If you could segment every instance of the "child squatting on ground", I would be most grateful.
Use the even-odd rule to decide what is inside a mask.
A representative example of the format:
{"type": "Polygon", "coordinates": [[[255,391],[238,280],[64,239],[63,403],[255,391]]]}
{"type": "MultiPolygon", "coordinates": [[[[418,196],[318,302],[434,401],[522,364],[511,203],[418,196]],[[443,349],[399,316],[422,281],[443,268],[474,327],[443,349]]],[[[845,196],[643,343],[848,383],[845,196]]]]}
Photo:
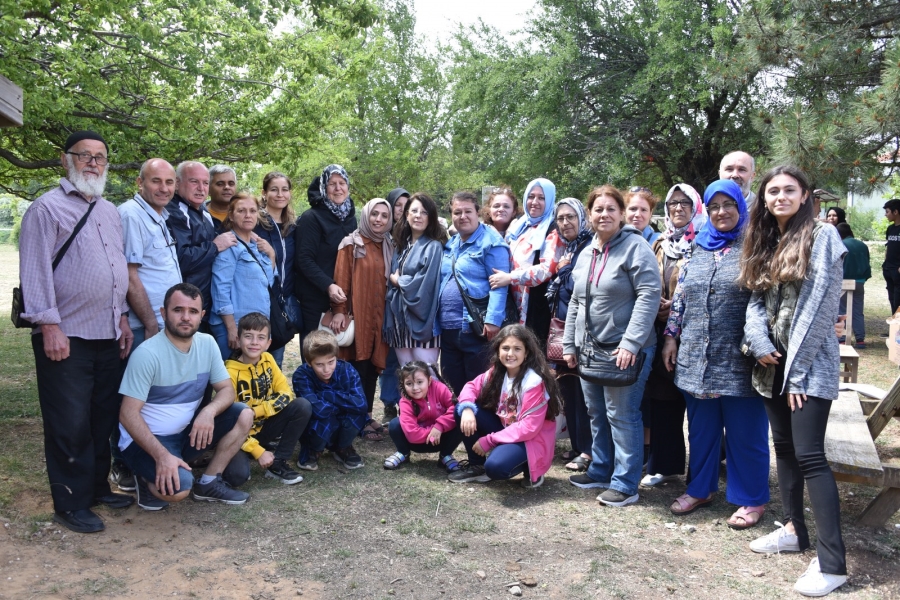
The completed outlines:
{"type": "Polygon", "coordinates": [[[553,459],[555,444],[556,418],[560,410],[558,385],[545,359],[537,339],[532,331],[524,326],[516,324],[503,327],[491,344],[491,365],[488,371],[466,384],[459,397],[456,413],[469,461],[460,462],[460,469],[448,475],[448,480],[459,483],[509,479],[520,473],[524,473],[523,487],[533,488],[541,485],[553,459]]]}
{"type": "Polygon", "coordinates": [[[243,460],[233,468],[242,471],[241,476],[249,480],[251,455],[265,471],[265,476],[279,480],[286,484],[294,484],[302,481],[303,477],[288,465],[293,452],[310,418],[312,410],[310,403],[303,397],[295,397],[288,382],[271,354],[266,351],[270,344],[270,324],[267,317],[257,312],[252,312],[241,318],[238,325],[239,356],[224,362],[236,391],[236,401],[241,402],[253,410],[254,420],[247,439],[243,444],[239,456],[243,460]]]}
{"type": "Polygon", "coordinates": [[[296,396],[306,398],[312,406],[312,415],[305,432],[301,437],[301,449],[297,467],[304,470],[314,471],[318,469],[318,461],[325,448],[331,449],[336,460],[349,470],[364,467],[362,459],[351,444],[366,424],[368,417],[367,403],[359,375],[350,363],[338,359],[339,345],[334,335],[328,331],[317,330],[309,333],[303,341],[304,364],[297,368],[293,376],[293,386],[296,396]]]}
{"type": "Polygon", "coordinates": [[[398,451],[385,459],[384,468],[390,470],[396,469],[409,460],[411,451],[422,453],[439,452],[439,464],[450,472],[457,470],[460,464],[451,456],[462,440],[462,432],[456,426],[454,397],[448,386],[436,376],[432,377],[429,365],[421,361],[411,361],[398,370],[397,376],[401,386],[401,399],[399,405],[399,416],[390,421],[388,431],[398,451]]]}

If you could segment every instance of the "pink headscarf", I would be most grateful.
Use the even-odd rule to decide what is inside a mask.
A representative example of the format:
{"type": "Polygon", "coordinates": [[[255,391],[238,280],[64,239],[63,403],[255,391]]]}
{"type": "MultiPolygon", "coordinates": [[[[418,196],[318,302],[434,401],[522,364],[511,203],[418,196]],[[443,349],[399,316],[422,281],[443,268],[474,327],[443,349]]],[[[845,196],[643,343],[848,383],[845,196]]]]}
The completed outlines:
{"type": "Polygon", "coordinates": [[[666,195],[666,203],[670,200],[675,191],[682,191],[692,202],[691,219],[685,227],[676,228],[669,215],[668,207],[664,208],[665,222],[665,231],[663,235],[662,247],[666,255],[673,259],[680,259],[686,256],[696,235],[708,220],[705,206],[699,193],[690,185],[680,183],[673,186],[666,195]]]}

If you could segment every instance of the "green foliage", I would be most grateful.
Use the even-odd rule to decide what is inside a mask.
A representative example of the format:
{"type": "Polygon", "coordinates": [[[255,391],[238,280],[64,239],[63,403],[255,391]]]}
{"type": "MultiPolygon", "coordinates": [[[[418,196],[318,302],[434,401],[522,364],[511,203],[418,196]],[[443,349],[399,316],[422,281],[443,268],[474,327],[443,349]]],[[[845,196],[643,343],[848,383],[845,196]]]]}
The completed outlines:
{"type": "Polygon", "coordinates": [[[865,241],[884,240],[887,224],[887,220],[883,218],[883,211],[875,209],[869,210],[864,210],[857,208],[852,208],[847,210],[847,221],[851,228],[855,238],[865,241]]]}

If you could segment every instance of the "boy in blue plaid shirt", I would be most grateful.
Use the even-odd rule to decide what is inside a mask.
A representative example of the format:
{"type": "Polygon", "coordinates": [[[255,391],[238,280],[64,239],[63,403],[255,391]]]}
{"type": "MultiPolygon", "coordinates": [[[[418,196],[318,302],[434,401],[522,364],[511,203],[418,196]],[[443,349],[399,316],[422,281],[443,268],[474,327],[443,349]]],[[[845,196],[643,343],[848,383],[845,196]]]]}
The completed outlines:
{"type": "Polygon", "coordinates": [[[295,396],[308,399],[312,407],[312,415],[305,431],[300,440],[301,448],[298,464],[299,469],[314,471],[318,469],[318,459],[326,447],[333,451],[335,459],[349,469],[356,469],[364,466],[362,459],[352,446],[353,440],[358,436],[368,419],[367,405],[360,377],[355,369],[348,362],[338,359],[339,347],[336,339],[331,332],[317,330],[308,334],[303,342],[304,364],[297,368],[292,379],[295,396]]]}

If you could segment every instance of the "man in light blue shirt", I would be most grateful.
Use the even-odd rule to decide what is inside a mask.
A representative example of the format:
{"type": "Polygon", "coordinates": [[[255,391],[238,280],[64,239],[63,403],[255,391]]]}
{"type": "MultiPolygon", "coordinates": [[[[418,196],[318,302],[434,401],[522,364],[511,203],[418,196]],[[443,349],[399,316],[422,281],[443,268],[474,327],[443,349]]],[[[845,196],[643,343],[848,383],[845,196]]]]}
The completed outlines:
{"type": "Polygon", "coordinates": [[[174,239],[168,230],[166,222],[168,214],[165,208],[173,197],[175,190],[175,171],[169,163],[161,159],[150,159],[142,165],[137,181],[139,193],[118,208],[122,222],[129,277],[127,300],[130,308],[129,323],[135,334],[134,349],[144,340],[150,338],[163,328],[163,322],[159,312],[166,292],[172,286],[182,281],[174,239]]]}

